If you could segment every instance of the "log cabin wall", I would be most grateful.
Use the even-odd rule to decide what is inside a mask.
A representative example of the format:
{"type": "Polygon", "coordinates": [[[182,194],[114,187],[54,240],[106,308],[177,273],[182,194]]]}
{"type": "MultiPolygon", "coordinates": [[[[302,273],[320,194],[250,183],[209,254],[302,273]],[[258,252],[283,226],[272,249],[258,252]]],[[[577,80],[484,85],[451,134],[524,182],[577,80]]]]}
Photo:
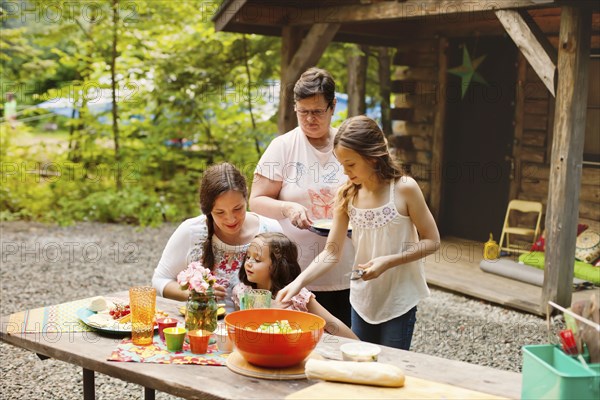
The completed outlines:
{"type": "MultiPolygon", "coordinates": [[[[520,63],[525,63],[524,74],[518,79],[523,81],[523,93],[524,101],[522,109],[515,110],[523,122],[521,141],[517,140],[515,148],[517,189],[515,198],[542,202],[546,211],[550,172],[550,153],[552,144],[554,107],[555,101],[537,75],[526,61],[521,59],[520,63]]],[[[579,221],[596,227],[600,226],[600,167],[584,163],[582,170],[581,185],[579,200],[579,221]]],[[[595,85],[589,89],[588,110],[588,119],[590,121],[591,111],[599,107],[600,100],[596,81],[595,85]]],[[[595,120],[591,122],[586,135],[591,133],[589,129],[595,130],[596,140],[600,140],[600,128],[595,120]]],[[[597,74],[597,69],[590,68],[590,73],[597,74]]],[[[518,131],[514,136],[518,139],[518,131]]]]}
{"type": "MultiPolygon", "coordinates": [[[[407,172],[417,180],[433,213],[437,217],[439,209],[440,186],[435,183],[443,157],[435,160],[434,136],[439,128],[442,136],[446,134],[442,118],[441,128],[436,127],[436,118],[444,114],[445,99],[442,95],[445,82],[441,82],[440,65],[445,64],[443,59],[445,38],[431,35],[398,47],[393,59],[392,76],[393,109],[391,110],[392,132],[389,139],[392,150],[407,172]]],[[[518,84],[515,101],[513,161],[514,165],[514,175],[510,191],[509,199],[541,201],[546,211],[549,181],[553,123],[555,99],[521,53],[518,60],[518,84]]],[[[600,227],[600,167],[584,164],[582,170],[579,215],[580,221],[596,228],[600,227]]],[[[588,111],[600,108],[600,89],[590,87],[588,111]]],[[[550,42],[556,47],[558,43],[558,27],[544,25],[550,42]]],[[[592,54],[600,54],[600,33],[595,30],[591,39],[592,54]]],[[[593,119],[587,129],[595,129],[598,141],[600,136],[598,122],[593,119]]],[[[598,69],[591,68],[590,73],[598,73],[598,69]]],[[[595,27],[599,24],[595,13],[595,27]]]]}
{"type": "Polygon", "coordinates": [[[440,40],[436,36],[413,41],[405,46],[398,47],[392,61],[392,81],[391,90],[394,96],[393,103],[394,107],[391,111],[392,131],[389,141],[395,155],[407,173],[415,178],[419,184],[428,203],[432,195],[433,160],[432,155],[436,116],[440,111],[440,102],[444,102],[439,96],[438,83],[439,68],[438,51],[440,40]]]}

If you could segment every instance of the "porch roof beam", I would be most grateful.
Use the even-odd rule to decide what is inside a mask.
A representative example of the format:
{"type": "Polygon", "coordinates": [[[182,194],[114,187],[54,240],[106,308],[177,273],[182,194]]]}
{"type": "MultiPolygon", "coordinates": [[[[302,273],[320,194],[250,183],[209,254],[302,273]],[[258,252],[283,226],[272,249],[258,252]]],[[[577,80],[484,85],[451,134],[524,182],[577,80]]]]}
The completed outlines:
{"type": "Polygon", "coordinates": [[[230,23],[230,21],[235,18],[242,8],[247,2],[247,0],[230,0],[223,3],[221,7],[216,11],[212,19],[215,25],[215,30],[218,31],[224,30],[226,26],[230,23]]]}
{"type": "Polygon", "coordinates": [[[339,6],[319,7],[307,9],[301,9],[299,13],[289,20],[290,25],[310,25],[317,22],[326,23],[339,23],[372,22],[391,20],[398,20],[431,16],[443,16],[462,13],[469,13],[491,11],[503,9],[513,9],[524,8],[555,4],[555,0],[516,0],[488,1],[456,0],[409,0],[401,2],[393,2],[387,1],[368,4],[339,6]]]}
{"type": "Polygon", "coordinates": [[[299,77],[307,68],[316,64],[339,29],[342,24],[331,24],[317,23],[312,26],[303,40],[300,46],[292,58],[289,64],[283,82],[295,82],[299,77]]]}
{"type": "Polygon", "coordinates": [[[513,40],[552,95],[555,96],[557,52],[530,15],[524,10],[517,11],[513,10],[497,10],[495,14],[508,34],[513,40]]]}
{"type": "Polygon", "coordinates": [[[281,84],[282,88],[279,109],[278,129],[281,134],[285,133],[295,127],[297,123],[293,105],[293,88],[295,83],[303,72],[308,68],[317,64],[322,55],[333,38],[340,28],[340,24],[314,24],[303,38],[302,36],[304,28],[288,26],[283,28],[282,43],[281,84]]]}

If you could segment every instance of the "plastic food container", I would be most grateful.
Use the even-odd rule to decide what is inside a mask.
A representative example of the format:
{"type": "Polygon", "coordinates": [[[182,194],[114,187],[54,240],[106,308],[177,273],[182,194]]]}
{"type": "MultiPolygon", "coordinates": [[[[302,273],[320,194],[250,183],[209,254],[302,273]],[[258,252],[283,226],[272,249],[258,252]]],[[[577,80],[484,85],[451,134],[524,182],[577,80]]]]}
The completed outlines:
{"type": "Polygon", "coordinates": [[[371,362],[377,362],[379,353],[381,352],[381,348],[373,344],[362,342],[355,343],[349,343],[343,344],[340,348],[344,361],[371,362]]]}
{"type": "Polygon", "coordinates": [[[576,359],[566,354],[555,345],[531,345],[523,347],[522,390],[522,399],[596,399],[600,398],[600,364],[588,364],[590,369],[586,368],[576,359]]]}

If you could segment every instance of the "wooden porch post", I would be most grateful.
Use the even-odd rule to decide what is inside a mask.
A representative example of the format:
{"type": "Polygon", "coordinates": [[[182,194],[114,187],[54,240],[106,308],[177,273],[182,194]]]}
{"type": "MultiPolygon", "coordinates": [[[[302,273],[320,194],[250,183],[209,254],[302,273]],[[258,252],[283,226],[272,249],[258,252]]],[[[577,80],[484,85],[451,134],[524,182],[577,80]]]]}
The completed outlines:
{"type": "Polygon", "coordinates": [[[541,311],[545,311],[549,300],[568,308],[571,302],[573,271],[580,188],[588,90],[588,67],[590,54],[591,12],[583,7],[571,6],[562,6],[561,11],[558,60],[558,81],[550,171],[550,176],[546,220],[546,247],[544,277],[541,311]]]}
{"type": "Polygon", "coordinates": [[[429,203],[430,209],[435,219],[439,223],[442,211],[442,179],[443,173],[442,166],[444,159],[444,137],[446,113],[447,70],[448,56],[447,58],[448,39],[440,36],[438,46],[438,51],[437,104],[436,103],[437,110],[435,115],[432,142],[432,154],[430,170],[430,196],[429,203]]]}
{"type": "Polygon", "coordinates": [[[523,53],[519,53],[517,64],[517,82],[515,100],[514,127],[514,133],[512,153],[512,160],[514,166],[511,170],[509,193],[509,201],[513,199],[517,199],[518,192],[521,184],[522,176],[522,164],[521,155],[524,126],[525,89],[527,66],[527,61],[523,53]]]}
{"type": "Polygon", "coordinates": [[[353,54],[348,57],[348,64],[347,68],[348,72],[348,85],[347,89],[348,97],[348,117],[350,117],[365,114],[366,110],[366,83],[369,46],[356,46],[356,48],[361,54],[353,54]]]}
{"type": "Polygon", "coordinates": [[[316,64],[339,29],[342,24],[332,24],[318,23],[312,25],[304,38],[302,36],[300,28],[287,26],[283,28],[282,33],[281,89],[281,94],[279,108],[278,129],[281,135],[297,126],[297,121],[296,116],[293,110],[293,88],[296,81],[305,70],[316,64]]]}

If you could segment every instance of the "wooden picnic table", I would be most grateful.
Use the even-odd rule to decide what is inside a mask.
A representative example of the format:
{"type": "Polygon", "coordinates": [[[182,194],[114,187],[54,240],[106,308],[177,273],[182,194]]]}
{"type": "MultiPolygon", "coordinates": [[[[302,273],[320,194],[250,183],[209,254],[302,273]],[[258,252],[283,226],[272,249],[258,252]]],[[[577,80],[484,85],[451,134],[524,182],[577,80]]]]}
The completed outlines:
{"type": "MultiPolygon", "coordinates": [[[[94,373],[98,372],[144,386],[146,399],[152,399],[156,390],[191,399],[201,398],[220,399],[279,398],[322,398],[336,393],[345,396],[352,392],[357,399],[372,395],[382,397],[376,387],[296,379],[282,381],[261,379],[240,375],[223,366],[184,365],[106,361],[121,340],[93,332],[70,332],[47,335],[39,333],[23,333],[9,322],[9,316],[1,316],[0,340],[31,351],[43,356],[52,358],[83,367],[84,399],[94,399],[94,373]]],[[[521,374],[382,346],[379,361],[397,366],[404,370],[407,377],[406,388],[425,385],[449,393],[458,390],[457,396],[465,396],[464,389],[507,398],[519,398],[521,390],[521,374]]],[[[325,335],[315,350],[326,358],[341,358],[340,345],[353,340],[325,335]]],[[[183,303],[158,297],[156,307],[175,317],[179,314],[177,309],[183,303]]],[[[105,296],[127,299],[127,292],[120,292],[105,296]]]]}

